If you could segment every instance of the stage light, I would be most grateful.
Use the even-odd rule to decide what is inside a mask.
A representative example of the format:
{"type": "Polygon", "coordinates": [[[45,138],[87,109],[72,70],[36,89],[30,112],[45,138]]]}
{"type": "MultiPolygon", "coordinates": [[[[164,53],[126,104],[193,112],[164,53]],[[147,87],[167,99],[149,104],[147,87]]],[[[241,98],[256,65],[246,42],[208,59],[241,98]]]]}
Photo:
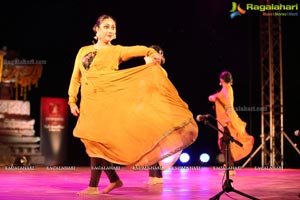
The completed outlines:
{"type": "Polygon", "coordinates": [[[206,163],[210,160],[210,156],[206,153],[202,153],[200,156],[200,160],[202,163],[206,163]]]}
{"type": "Polygon", "coordinates": [[[182,153],[180,156],[180,161],[183,163],[187,163],[190,159],[190,158],[189,154],[185,153],[182,153]]]}
{"type": "Polygon", "coordinates": [[[168,165],[173,162],[175,161],[173,160],[178,160],[179,156],[180,158],[181,152],[177,152],[179,153],[176,153],[170,156],[165,158],[166,159],[161,160],[162,163],[166,165],[168,165]]]}
{"type": "Polygon", "coordinates": [[[16,166],[29,166],[30,164],[30,159],[26,156],[19,156],[17,157],[16,157],[14,162],[13,165],[16,166]]]}

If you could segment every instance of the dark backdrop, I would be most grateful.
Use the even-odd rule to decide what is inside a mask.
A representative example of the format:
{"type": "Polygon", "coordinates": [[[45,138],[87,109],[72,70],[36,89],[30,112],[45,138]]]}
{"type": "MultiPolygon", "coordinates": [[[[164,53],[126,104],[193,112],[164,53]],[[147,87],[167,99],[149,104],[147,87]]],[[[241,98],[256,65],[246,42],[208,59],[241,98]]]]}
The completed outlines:
{"type": "MultiPolygon", "coordinates": [[[[164,66],[168,70],[169,77],[179,91],[180,95],[189,105],[194,115],[210,113],[214,114],[211,103],[207,100],[208,96],[219,89],[218,77],[221,71],[228,70],[232,72],[234,78],[235,106],[257,107],[261,106],[259,42],[259,25],[258,20],[261,13],[251,12],[230,20],[231,1],[204,1],[194,0],[180,1],[176,0],[170,1],[153,0],[149,1],[101,1],[97,0],[35,1],[31,0],[16,3],[11,0],[1,7],[1,17],[0,46],[6,46],[10,50],[18,51],[21,58],[44,60],[48,63],[44,65],[42,78],[40,79],[38,88],[33,88],[28,95],[31,102],[32,117],[36,118],[36,130],[39,135],[39,107],[41,97],[67,97],[68,86],[76,54],[80,47],[91,44],[94,35],[92,27],[100,14],[108,14],[114,16],[117,21],[117,38],[113,44],[130,45],[140,44],[144,45],[159,44],[165,51],[166,62],[164,66]]],[[[284,129],[289,136],[296,144],[300,145],[300,138],[293,135],[294,131],[299,128],[299,106],[300,98],[298,92],[300,83],[298,74],[299,60],[299,17],[282,17],[284,100],[284,129]]],[[[219,152],[217,146],[217,132],[199,122],[199,136],[196,142],[184,151],[192,153],[192,165],[200,164],[197,160],[200,153],[207,152],[213,157],[210,164],[214,164],[215,157],[219,152]]],[[[68,163],[75,165],[87,165],[88,161],[84,148],[80,141],[72,136],[72,130],[76,122],[76,118],[70,115],[68,150],[68,163]]],[[[254,150],[260,145],[260,112],[241,112],[237,112],[242,119],[248,123],[247,129],[256,139],[254,150]]],[[[299,167],[299,155],[285,139],[286,147],[286,153],[285,166],[290,167],[299,167]]],[[[250,165],[260,165],[260,152],[251,160],[250,165]]],[[[139,60],[120,66],[125,68],[143,61],[139,60]]]]}

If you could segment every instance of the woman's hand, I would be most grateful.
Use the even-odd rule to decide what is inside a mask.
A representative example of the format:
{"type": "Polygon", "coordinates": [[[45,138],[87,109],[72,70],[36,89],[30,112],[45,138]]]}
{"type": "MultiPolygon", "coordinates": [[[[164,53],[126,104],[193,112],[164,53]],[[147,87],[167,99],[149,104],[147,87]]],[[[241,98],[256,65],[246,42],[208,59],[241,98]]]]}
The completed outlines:
{"type": "Polygon", "coordinates": [[[211,102],[215,102],[216,98],[216,96],[214,95],[210,95],[208,98],[209,101],[211,102]]]}
{"type": "Polygon", "coordinates": [[[78,107],[79,106],[75,105],[71,107],[70,106],[71,113],[75,116],[79,116],[80,112],[78,107]]]}

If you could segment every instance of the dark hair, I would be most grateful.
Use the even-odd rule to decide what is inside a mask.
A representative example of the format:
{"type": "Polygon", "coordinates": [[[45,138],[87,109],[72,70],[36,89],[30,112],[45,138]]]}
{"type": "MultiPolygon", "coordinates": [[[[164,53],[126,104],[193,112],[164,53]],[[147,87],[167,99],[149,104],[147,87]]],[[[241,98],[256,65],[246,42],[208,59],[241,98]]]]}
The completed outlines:
{"type": "Polygon", "coordinates": [[[165,59],[163,49],[158,45],[151,45],[150,48],[152,48],[158,52],[160,55],[161,53],[162,59],[162,63],[160,64],[164,64],[165,63],[165,59]]]}
{"type": "Polygon", "coordinates": [[[232,85],[233,81],[232,74],[228,71],[223,71],[220,75],[220,77],[218,78],[222,79],[227,83],[231,83],[232,85]]]}
{"type": "Polygon", "coordinates": [[[100,18],[99,16],[96,22],[93,27],[93,30],[96,34],[96,31],[97,33],[96,28],[99,27],[99,25],[104,21],[102,20],[108,19],[112,19],[115,23],[116,25],[116,21],[112,16],[104,14],[105,15],[101,15],[100,18]]]}

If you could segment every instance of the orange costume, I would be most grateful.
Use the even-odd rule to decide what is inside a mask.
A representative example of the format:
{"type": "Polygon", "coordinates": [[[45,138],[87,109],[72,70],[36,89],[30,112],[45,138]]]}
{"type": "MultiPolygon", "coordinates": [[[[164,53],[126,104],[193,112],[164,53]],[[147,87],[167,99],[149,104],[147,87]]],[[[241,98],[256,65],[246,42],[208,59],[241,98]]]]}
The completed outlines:
{"type": "MultiPolygon", "coordinates": [[[[221,91],[215,94],[214,94],[216,98],[215,103],[216,114],[218,122],[218,128],[224,132],[223,126],[227,126],[231,136],[236,140],[242,143],[244,147],[240,147],[240,146],[234,142],[230,142],[230,147],[229,147],[233,160],[236,161],[240,160],[248,155],[251,151],[253,147],[254,142],[254,138],[246,132],[246,123],[240,119],[236,112],[234,108],[234,99],[233,90],[231,85],[227,85],[226,87],[223,87],[221,91]]],[[[221,150],[221,139],[223,135],[220,131],[218,134],[218,141],[219,147],[221,150]]]]}
{"type": "Polygon", "coordinates": [[[90,68],[86,70],[82,64],[82,57],[88,53],[95,51],[92,45],[81,48],[77,55],[68,93],[69,95],[69,106],[76,105],[79,88],[81,92],[80,113],[73,135],[81,139],[86,148],[87,154],[91,157],[95,157],[102,158],[111,162],[128,166],[149,166],[171,155],[172,160],[167,163],[161,162],[163,168],[169,167],[175,163],[182,149],[192,144],[196,139],[198,135],[198,127],[188,106],[180,97],[176,89],[166,76],[164,71],[160,65],[151,64],[139,66],[122,70],[118,70],[118,65],[122,62],[134,57],[141,56],[147,56],[156,53],[154,49],[143,46],[134,46],[128,47],[117,45],[112,45],[98,50],[90,68]]]}

